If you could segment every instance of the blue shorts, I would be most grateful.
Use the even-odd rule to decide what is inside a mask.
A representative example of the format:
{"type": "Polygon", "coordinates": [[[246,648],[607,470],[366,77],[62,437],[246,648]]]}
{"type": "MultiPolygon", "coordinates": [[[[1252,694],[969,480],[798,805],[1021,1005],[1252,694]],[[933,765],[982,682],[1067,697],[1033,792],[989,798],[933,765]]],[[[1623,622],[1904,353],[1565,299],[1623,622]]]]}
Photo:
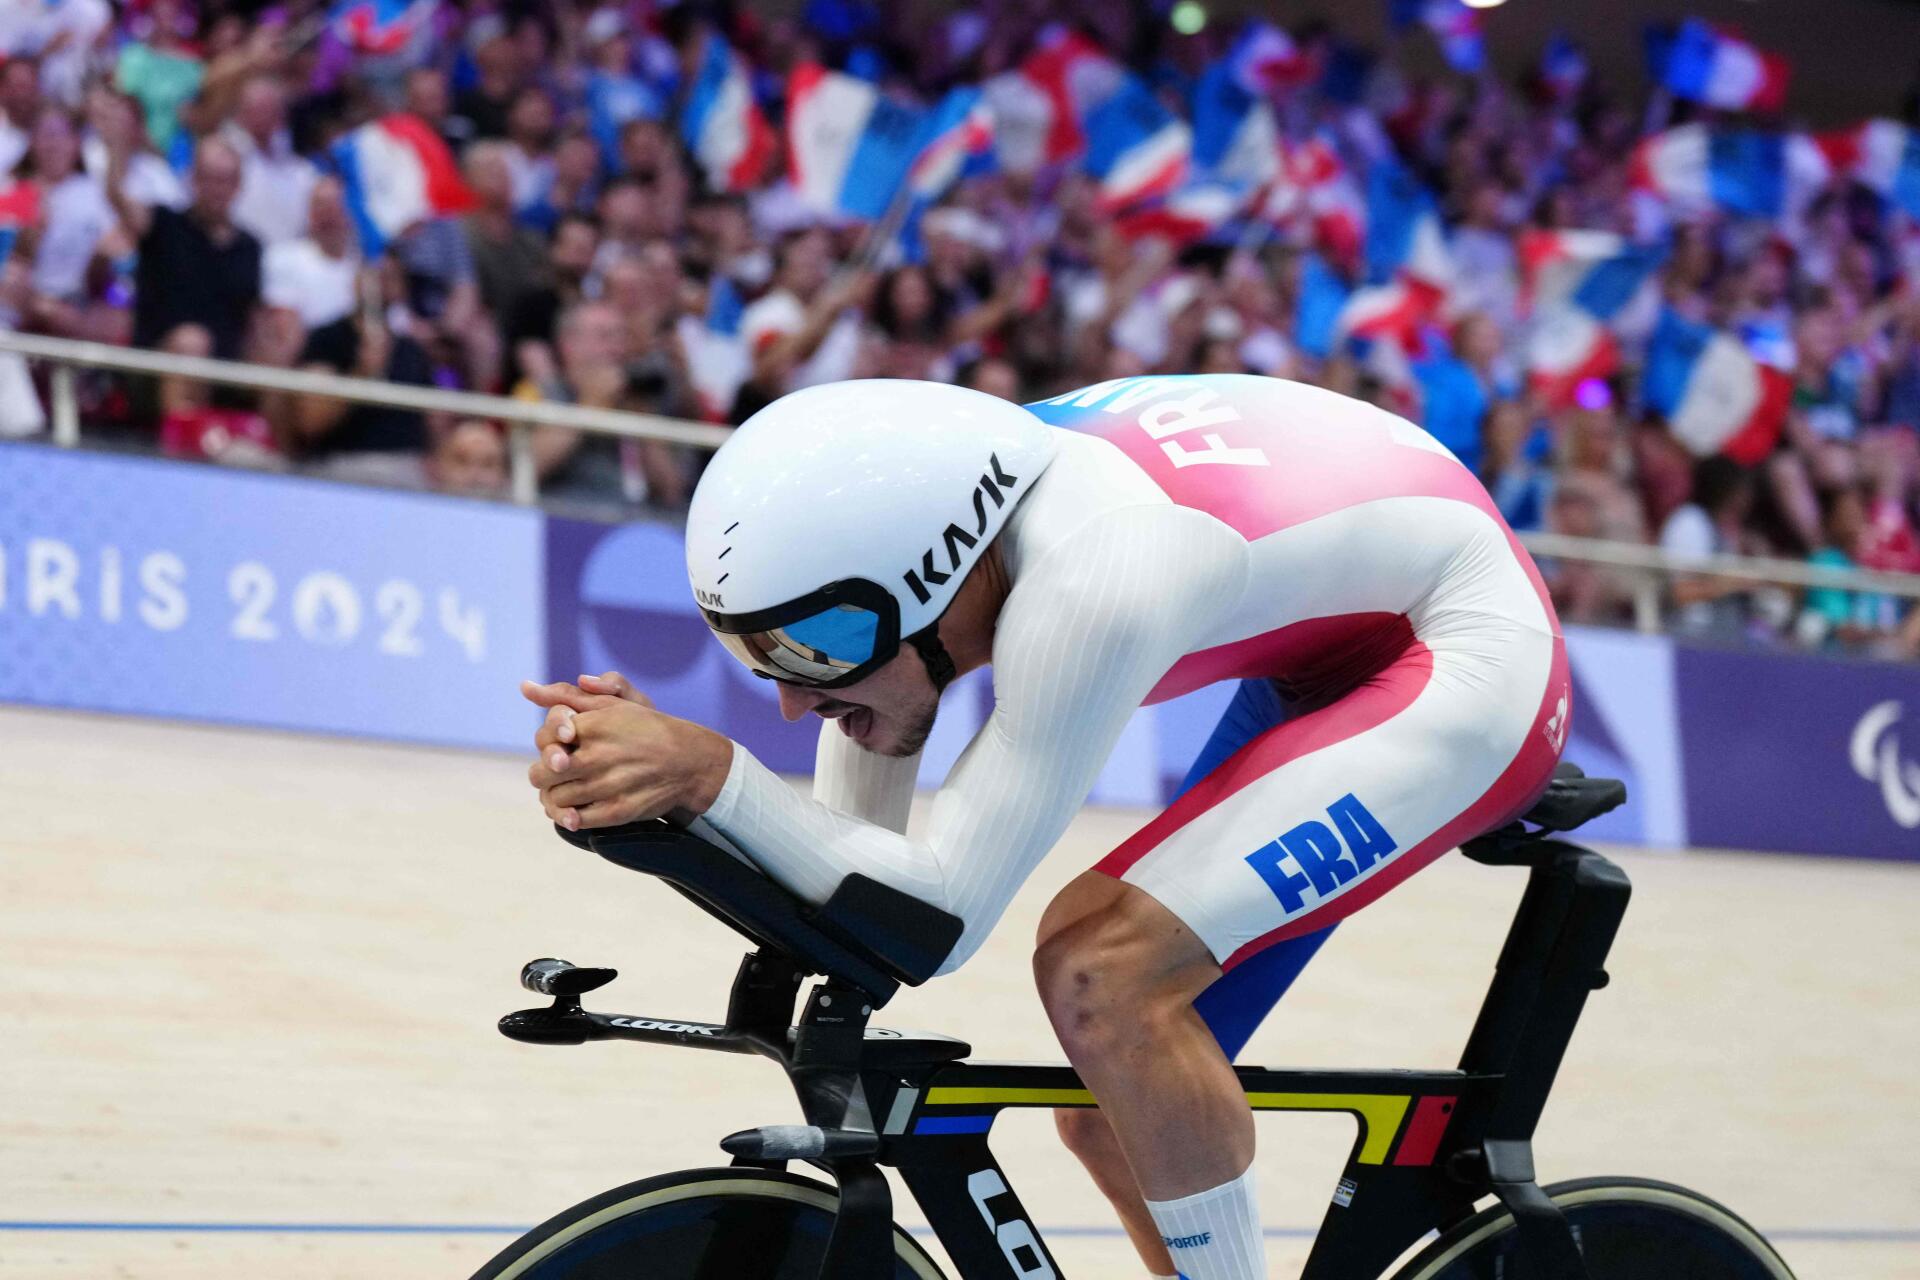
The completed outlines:
{"type": "MultiPolygon", "coordinates": [[[[1273,943],[1233,967],[1195,1000],[1195,1006],[1231,1061],[1236,1059],[1253,1033],[1336,926],[1328,925],[1325,929],[1273,943]]],[[[1257,735],[1286,720],[1287,711],[1273,683],[1267,680],[1244,680],[1181,785],[1182,794],[1257,735]]]]}

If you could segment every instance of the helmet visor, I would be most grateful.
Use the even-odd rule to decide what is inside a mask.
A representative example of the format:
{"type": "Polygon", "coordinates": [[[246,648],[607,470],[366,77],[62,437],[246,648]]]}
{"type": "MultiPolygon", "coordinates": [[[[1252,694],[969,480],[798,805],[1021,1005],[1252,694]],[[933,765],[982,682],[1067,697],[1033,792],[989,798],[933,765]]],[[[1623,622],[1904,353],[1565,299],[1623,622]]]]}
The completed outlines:
{"type": "Polygon", "coordinates": [[[727,649],[757,675],[789,683],[817,687],[841,687],[866,677],[898,652],[897,606],[886,591],[863,580],[846,580],[773,609],[729,616],[704,609],[708,622],[727,649]]]}

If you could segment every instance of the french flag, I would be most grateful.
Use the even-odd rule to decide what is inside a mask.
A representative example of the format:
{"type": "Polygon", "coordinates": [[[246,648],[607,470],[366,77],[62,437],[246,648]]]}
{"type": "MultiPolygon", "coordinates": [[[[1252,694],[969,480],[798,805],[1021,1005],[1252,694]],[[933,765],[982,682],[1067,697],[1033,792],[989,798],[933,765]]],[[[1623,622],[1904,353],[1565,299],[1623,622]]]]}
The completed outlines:
{"type": "Polygon", "coordinates": [[[1246,93],[1259,97],[1276,97],[1315,81],[1321,73],[1317,60],[1299,47],[1287,33],[1269,23],[1252,21],[1243,29],[1224,58],[1235,83],[1246,93]]]}
{"type": "Polygon", "coordinates": [[[1721,453],[1747,466],[1759,465],[1771,453],[1781,434],[1793,390],[1788,374],[1760,363],[1735,336],[1684,318],[1669,308],[1663,312],[1648,347],[1642,390],[1649,408],[1665,417],[1675,437],[1698,457],[1721,453]]]}
{"type": "Polygon", "coordinates": [[[1851,129],[1818,135],[1814,140],[1834,174],[1849,177],[1872,190],[1912,217],[1920,218],[1920,136],[1906,126],[1890,120],[1872,120],[1851,129]]]}
{"type": "Polygon", "coordinates": [[[1528,387],[1550,409],[1561,409],[1573,404],[1578,386],[1589,379],[1608,377],[1620,367],[1621,360],[1618,342],[1603,320],[1574,306],[1560,306],[1538,312],[1530,322],[1524,349],[1528,387]]]}
{"type": "Polygon", "coordinates": [[[1811,137],[1741,129],[1714,129],[1703,123],[1691,123],[1650,136],[1637,145],[1630,159],[1630,181],[1634,187],[1660,196],[1677,207],[1695,211],[1715,208],[1745,216],[1775,218],[1796,214],[1829,178],[1832,171],[1828,157],[1811,137]]]}
{"type": "Polygon", "coordinates": [[[20,233],[39,224],[41,216],[41,207],[38,185],[33,183],[8,181],[4,186],[0,186],[0,264],[6,261],[20,233]]]}
{"type": "Polygon", "coordinates": [[[1580,382],[1613,373],[1620,365],[1620,350],[1609,325],[1641,291],[1665,257],[1660,250],[1633,246],[1615,233],[1597,231],[1531,231],[1522,235],[1518,249],[1523,272],[1523,299],[1530,313],[1525,349],[1529,386],[1553,408],[1569,405],[1580,382]]]}
{"type": "Polygon", "coordinates": [[[466,187],[447,143],[426,122],[410,114],[396,113],[351,131],[333,144],[330,154],[343,182],[347,207],[357,226],[362,252],[370,258],[383,251],[388,242],[419,221],[463,213],[475,206],[474,194],[466,187]]]}
{"type": "Polygon", "coordinates": [[[1319,254],[1308,253],[1301,256],[1295,303],[1295,343],[1304,353],[1321,360],[1332,354],[1338,341],[1340,320],[1349,299],[1349,291],[1345,282],[1319,254]]]}
{"type": "Polygon", "coordinates": [[[1345,270],[1358,271],[1363,258],[1368,224],[1366,199],[1357,181],[1329,140],[1318,138],[1287,148],[1283,157],[1283,181],[1291,184],[1301,193],[1300,202],[1314,242],[1345,270]]]}
{"type": "Polygon", "coordinates": [[[1222,179],[1264,185],[1278,177],[1280,168],[1280,143],[1277,120],[1271,104],[1246,88],[1230,53],[1210,64],[1195,86],[1191,107],[1194,163],[1198,170],[1222,179]]]}
{"type": "Polygon", "coordinates": [[[1384,158],[1374,164],[1368,180],[1365,257],[1368,279],[1379,284],[1404,276],[1444,292],[1452,280],[1452,265],[1434,198],[1404,167],[1384,158]]]}
{"type": "Polygon", "coordinates": [[[354,53],[371,56],[389,56],[406,51],[415,41],[429,32],[438,7],[438,0],[341,0],[331,10],[330,25],[336,38],[354,53]]]}
{"type": "Polygon", "coordinates": [[[1440,311],[1445,301],[1445,293],[1433,284],[1410,277],[1403,277],[1386,283],[1364,287],[1353,292],[1341,310],[1335,332],[1343,337],[1364,342],[1388,341],[1404,353],[1415,354],[1425,346],[1422,331],[1440,311]]]}
{"type": "Polygon", "coordinates": [[[1761,112],[1777,112],[1783,108],[1790,68],[1786,58],[1760,49],[1732,32],[1700,20],[1688,19],[1664,39],[1655,38],[1648,46],[1655,79],[1678,97],[1717,108],[1761,112]]]}
{"type": "Polygon", "coordinates": [[[740,330],[744,307],[740,292],[730,277],[717,275],[710,286],[708,307],[704,320],[683,314],[677,324],[677,335],[686,354],[688,378],[705,420],[725,423],[741,386],[749,373],[751,363],[740,330]]]}
{"type": "Polygon", "coordinates": [[[994,118],[979,88],[963,87],[952,90],[931,112],[923,126],[918,152],[907,172],[907,182],[915,197],[923,201],[937,200],[965,171],[980,166],[991,154],[995,139],[994,118]]]}
{"type": "Polygon", "coordinates": [[[1426,27],[1435,37],[1447,62],[1455,71],[1477,73],[1485,67],[1485,49],[1480,14],[1461,0],[1388,0],[1389,21],[1393,27],[1402,28],[1417,22],[1426,27]]]}
{"type": "Polygon", "coordinates": [[[1098,106],[1121,89],[1128,77],[1123,67],[1086,35],[1058,24],[1044,31],[1035,49],[1021,65],[1019,73],[1047,100],[1050,110],[1042,162],[1059,163],[1080,155],[1087,146],[1084,122],[1098,106]]]}
{"type": "Polygon", "coordinates": [[[700,164],[712,190],[737,193],[758,182],[775,148],[775,135],[753,97],[749,72],[744,62],[718,34],[708,33],[699,67],[691,82],[679,119],[681,138],[700,164]]]}
{"type": "Polygon", "coordinates": [[[1172,192],[1187,179],[1193,151],[1193,130],[1169,110],[1140,79],[1129,76],[1121,88],[1087,116],[1085,170],[1099,182],[1100,202],[1109,211],[1172,192]]]}
{"type": "Polygon", "coordinates": [[[1133,241],[1158,236],[1182,246],[1202,240],[1227,227],[1246,207],[1253,190],[1244,184],[1211,179],[1191,181],[1167,194],[1139,203],[1118,215],[1114,224],[1121,235],[1133,241]]]}
{"type": "Polygon", "coordinates": [[[1523,275],[1523,303],[1537,310],[1568,304],[1603,320],[1612,320],[1638,293],[1665,258],[1661,249],[1633,245],[1618,233],[1589,230],[1527,231],[1521,235],[1517,248],[1523,275]]]}
{"type": "Polygon", "coordinates": [[[788,88],[787,137],[791,179],[806,202],[823,212],[876,221],[884,216],[917,157],[925,123],[924,112],[886,98],[873,83],[807,63],[791,72],[788,88]]]}

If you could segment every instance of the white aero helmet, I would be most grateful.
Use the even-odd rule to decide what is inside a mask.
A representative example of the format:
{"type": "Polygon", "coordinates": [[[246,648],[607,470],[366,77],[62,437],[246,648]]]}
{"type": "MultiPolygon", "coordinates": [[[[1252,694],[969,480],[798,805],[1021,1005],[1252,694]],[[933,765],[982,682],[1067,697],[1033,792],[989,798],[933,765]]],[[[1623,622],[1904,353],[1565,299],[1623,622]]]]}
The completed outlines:
{"type": "Polygon", "coordinates": [[[937,686],[944,686],[954,667],[933,629],[978,558],[1056,454],[1055,430],[1015,403],[940,382],[860,379],[803,389],[775,401],[742,424],[709,463],[692,498],[686,537],[689,578],[705,618],[731,652],[758,675],[791,683],[835,689],[864,678],[896,655],[903,640],[919,649],[937,686]]]}

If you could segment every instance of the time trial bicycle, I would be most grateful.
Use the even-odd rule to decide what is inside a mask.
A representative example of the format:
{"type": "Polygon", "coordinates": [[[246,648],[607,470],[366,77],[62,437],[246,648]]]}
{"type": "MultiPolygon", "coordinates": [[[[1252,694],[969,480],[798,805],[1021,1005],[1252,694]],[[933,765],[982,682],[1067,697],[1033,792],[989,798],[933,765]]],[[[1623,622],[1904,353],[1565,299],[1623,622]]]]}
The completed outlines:
{"type": "MultiPolygon", "coordinates": [[[[663,1174],[616,1188],[565,1210],[518,1239],[476,1272],[475,1280],[933,1280],[946,1275],[894,1218],[884,1166],[895,1167],[963,1280],[1055,1280],[1063,1272],[987,1145],[994,1118],[1007,1109],[1094,1106],[1071,1067],[969,1061],[970,1046],[956,1038],[871,1027],[869,1017],[899,990],[931,977],[961,934],[959,919],[861,875],[848,876],[824,904],[812,906],[701,837],[658,821],[562,836],[618,865],[660,877],[755,944],[739,968],[723,1024],[587,1012],[580,999],[616,974],[546,958],[524,966],[521,983],[553,1004],[506,1015],[501,1032],[536,1045],[619,1039],[769,1057],[787,1072],[807,1123],[746,1129],[720,1141],[732,1165],[663,1174]],[[826,1173],[829,1182],[789,1172],[796,1161],[826,1173]]],[[[1758,1232],[1721,1204],[1684,1187],[1637,1177],[1592,1177],[1539,1185],[1530,1141],[1587,996],[1609,982],[1603,965],[1629,897],[1628,879],[1608,858],[1558,836],[1625,801],[1624,785],[1565,766],[1523,821],[1467,842],[1461,851],[1480,863],[1529,867],[1528,882],[1458,1068],[1451,1070],[1236,1070],[1255,1111],[1348,1112],[1358,1131],[1301,1278],[1308,1280],[1426,1280],[1793,1280],[1788,1268],[1758,1232]]]]}

